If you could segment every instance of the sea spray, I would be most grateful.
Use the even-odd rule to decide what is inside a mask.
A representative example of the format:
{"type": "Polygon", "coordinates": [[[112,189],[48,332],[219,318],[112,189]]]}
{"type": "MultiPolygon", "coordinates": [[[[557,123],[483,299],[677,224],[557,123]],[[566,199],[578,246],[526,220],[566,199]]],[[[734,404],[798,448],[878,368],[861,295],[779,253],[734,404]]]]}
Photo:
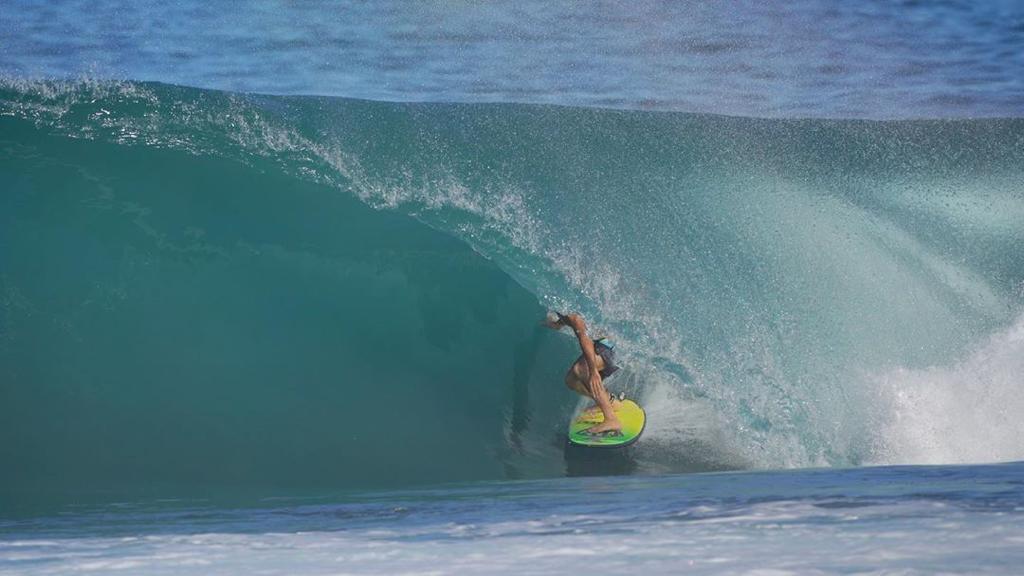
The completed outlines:
{"type": "Polygon", "coordinates": [[[1024,389],[1021,385],[1024,372],[1024,318],[1019,318],[1010,328],[993,335],[962,359],[943,365],[919,369],[896,369],[877,376],[878,406],[882,421],[877,431],[877,448],[872,459],[873,463],[915,463],[934,464],[951,462],[966,463],[998,462],[1024,459],[1024,450],[1020,440],[1024,435],[1024,424],[1019,416],[1024,409],[1024,389]]]}

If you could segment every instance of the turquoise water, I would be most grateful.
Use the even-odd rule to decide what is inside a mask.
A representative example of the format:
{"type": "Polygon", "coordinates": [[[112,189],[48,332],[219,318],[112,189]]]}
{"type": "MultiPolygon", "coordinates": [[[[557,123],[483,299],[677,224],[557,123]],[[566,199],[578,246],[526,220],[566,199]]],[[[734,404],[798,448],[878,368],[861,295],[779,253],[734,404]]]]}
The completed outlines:
{"type": "Polygon", "coordinates": [[[1020,563],[1024,390],[1024,122],[1021,113],[1021,13],[1017,2],[839,5],[809,0],[785,5],[593,5],[390,3],[324,5],[257,2],[219,12],[204,4],[13,3],[0,21],[0,486],[0,574],[246,574],[549,573],[600,561],[611,573],[1015,573],[1020,563]],[[547,309],[582,311],[595,334],[612,338],[622,369],[607,384],[645,406],[649,427],[632,449],[599,455],[565,449],[565,427],[581,402],[560,383],[578,348],[571,337],[538,326],[547,309]]]}
{"type": "Polygon", "coordinates": [[[636,456],[636,472],[1010,460],[1022,457],[1018,422],[1022,283],[1021,120],[867,122],[757,119],[517,105],[395,104],[328,98],[247,96],[154,84],[8,83],[3,92],[3,285],[4,455],[20,472],[4,479],[4,492],[56,497],[98,490],[173,494],[216,488],[301,490],[563,475],[562,430],[576,404],[560,377],[574,353],[573,341],[537,326],[546,308],[582,310],[598,332],[614,338],[624,369],[609,384],[644,404],[651,422],[636,456]]]}

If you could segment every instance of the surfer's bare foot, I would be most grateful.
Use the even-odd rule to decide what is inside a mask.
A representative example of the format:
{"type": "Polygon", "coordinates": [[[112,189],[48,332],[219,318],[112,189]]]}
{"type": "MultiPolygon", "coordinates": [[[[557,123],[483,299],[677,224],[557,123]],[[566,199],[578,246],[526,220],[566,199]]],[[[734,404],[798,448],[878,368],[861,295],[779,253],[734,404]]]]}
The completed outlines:
{"type": "Polygon", "coordinates": [[[589,434],[598,434],[611,431],[617,431],[621,432],[622,428],[621,422],[616,418],[605,421],[587,429],[586,432],[589,434]]]}

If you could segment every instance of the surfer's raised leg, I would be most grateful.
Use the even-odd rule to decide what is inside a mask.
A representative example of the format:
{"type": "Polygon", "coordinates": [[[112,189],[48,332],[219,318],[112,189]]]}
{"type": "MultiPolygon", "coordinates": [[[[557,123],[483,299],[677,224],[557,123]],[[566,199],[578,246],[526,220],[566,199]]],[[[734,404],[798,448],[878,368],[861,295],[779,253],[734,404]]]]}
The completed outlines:
{"type": "Polygon", "coordinates": [[[604,421],[588,429],[589,433],[595,434],[604,432],[621,430],[622,426],[614,410],[611,397],[604,386],[600,371],[604,368],[602,358],[597,355],[592,339],[587,335],[585,322],[579,314],[559,315],[558,320],[548,320],[547,325],[555,329],[565,326],[572,328],[578,340],[582,353],[581,358],[576,361],[566,376],[566,385],[578,393],[593,399],[604,416],[604,421]]]}

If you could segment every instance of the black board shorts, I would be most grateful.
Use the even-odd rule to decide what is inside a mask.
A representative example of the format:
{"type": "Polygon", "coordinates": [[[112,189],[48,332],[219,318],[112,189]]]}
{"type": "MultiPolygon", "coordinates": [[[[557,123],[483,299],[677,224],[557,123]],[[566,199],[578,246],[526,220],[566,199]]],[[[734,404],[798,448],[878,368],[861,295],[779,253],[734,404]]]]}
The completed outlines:
{"type": "Polygon", "coordinates": [[[615,364],[615,356],[614,349],[606,344],[601,340],[594,340],[595,353],[602,358],[605,366],[599,373],[602,379],[606,379],[620,369],[615,364]]]}

